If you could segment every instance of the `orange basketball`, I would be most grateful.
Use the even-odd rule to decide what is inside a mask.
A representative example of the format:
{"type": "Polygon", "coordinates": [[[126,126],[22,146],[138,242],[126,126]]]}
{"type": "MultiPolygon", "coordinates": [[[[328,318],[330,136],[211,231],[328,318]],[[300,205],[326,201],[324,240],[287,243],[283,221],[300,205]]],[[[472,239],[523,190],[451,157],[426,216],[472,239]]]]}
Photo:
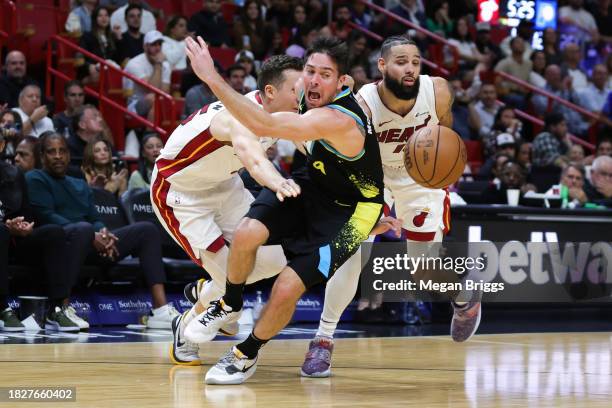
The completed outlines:
{"type": "Polygon", "coordinates": [[[437,189],[446,187],[456,182],[462,176],[467,160],[467,154],[465,145],[460,136],[454,130],[438,125],[433,125],[419,130],[410,138],[404,150],[404,164],[409,175],[419,184],[424,187],[437,189]]]}

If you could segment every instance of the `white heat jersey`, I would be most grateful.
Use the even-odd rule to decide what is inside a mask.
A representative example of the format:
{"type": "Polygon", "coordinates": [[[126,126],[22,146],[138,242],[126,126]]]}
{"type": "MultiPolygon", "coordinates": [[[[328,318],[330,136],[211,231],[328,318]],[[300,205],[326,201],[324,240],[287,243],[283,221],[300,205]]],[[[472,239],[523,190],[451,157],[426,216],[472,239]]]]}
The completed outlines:
{"type": "MultiPolygon", "coordinates": [[[[170,136],[156,161],[156,166],[160,175],[172,183],[173,187],[185,191],[197,191],[231,178],[243,165],[236,155],[230,143],[219,141],[213,137],[210,131],[210,125],[213,117],[226,109],[220,101],[210,104],[195,112],[178,126],[170,136]]],[[[261,105],[262,103],[258,91],[253,91],[245,96],[261,105]]],[[[260,138],[263,148],[266,149],[276,142],[276,139],[268,138],[260,138]]]]}
{"type": "Polygon", "coordinates": [[[403,160],[403,149],[411,135],[421,128],[439,123],[436,111],[434,85],[430,75],[419,75],[420,86],[415,104],[409,113],[403,117],[389,110],[382,101],[378,93],[376,83],[364,85],[358,92],[365,101],[371,112],[371,118],[379,145],[383,165],[391,167],[404,167],[403,160]]]}

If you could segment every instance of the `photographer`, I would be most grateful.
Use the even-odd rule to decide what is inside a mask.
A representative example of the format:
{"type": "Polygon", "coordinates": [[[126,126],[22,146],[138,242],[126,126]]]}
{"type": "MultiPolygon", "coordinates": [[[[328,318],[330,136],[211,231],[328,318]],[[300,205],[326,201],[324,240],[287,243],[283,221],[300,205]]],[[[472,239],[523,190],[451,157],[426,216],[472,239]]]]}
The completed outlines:
{"type": "Polygon", "coordinates": [[[5,111],[0,114],[0,135],[3,137],[5,144],[4,150],[0,156],[0,160],[11,162],[13,162],[16,153],[16,149],[22,138],[21,127],[22,129],[22,124],[21,117],[16,112],[10,111],[5,111]]]}

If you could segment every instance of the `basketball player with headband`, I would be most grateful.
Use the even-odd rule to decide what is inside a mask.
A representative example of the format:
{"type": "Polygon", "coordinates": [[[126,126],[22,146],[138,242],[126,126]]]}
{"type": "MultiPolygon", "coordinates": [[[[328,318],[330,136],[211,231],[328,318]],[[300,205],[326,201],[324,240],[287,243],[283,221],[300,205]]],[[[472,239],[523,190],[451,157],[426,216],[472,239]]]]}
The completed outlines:
{"type": "MultiPolygon", "coordinates": [[[[450,230],[450,201],[447,189],[432,189],[423,187],[410,178],[404,166],[403,151],[410,137],[421,128],[436,124],[452,128],[452,114],[453,94],[446,79],[421,74],[421,57],[417,45],[411,40],[402,36],[394,36],[386,39],[381,48],[381,56],[377,63],[383,77],[382,81],[365,85],[358,92],[357,99],[365,113],[370,117],[378,140],[382,159],[385,187],[390,191],[393,198],[397,218],[403,220],[403,233],[408,242],[441,242],[444,234],[450,230]]],[[[331,374],[331,356],[333,349],[333,335],[341,315],[352,299],[356,291],[361,270],[359,251],[337,271],[334,280],[329,282],[326,288],[324,307],[317,334],[311,342],[301,370],[303,376],[326,377],[331,374]]],[[[481,314],[480,302],[471,301],[466,303],[453,303],[454,313],[451,325],[451,336],[455,342],[467,341],[477,330],[481,314]]]]}

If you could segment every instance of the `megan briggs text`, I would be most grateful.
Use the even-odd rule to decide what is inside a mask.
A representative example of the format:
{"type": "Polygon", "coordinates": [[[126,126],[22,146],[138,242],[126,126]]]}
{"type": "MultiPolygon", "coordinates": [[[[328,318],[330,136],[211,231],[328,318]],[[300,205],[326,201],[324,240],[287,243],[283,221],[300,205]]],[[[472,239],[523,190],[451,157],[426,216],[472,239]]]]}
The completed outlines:
{"type": "Polygon", "coordinates": [[[373,280],[373,289],[377,291],[436,291],[442,293],[450,291],[480,291],[490,293],[495,293],[504,290],[504,283],[496,282],[492,282],[476,281],[467,279],[463,282],[436,282],[432,280],[423,280],[416,282],[408,280],[402,280],[395,282],[386,282],[382,280],[373,280]]]}

